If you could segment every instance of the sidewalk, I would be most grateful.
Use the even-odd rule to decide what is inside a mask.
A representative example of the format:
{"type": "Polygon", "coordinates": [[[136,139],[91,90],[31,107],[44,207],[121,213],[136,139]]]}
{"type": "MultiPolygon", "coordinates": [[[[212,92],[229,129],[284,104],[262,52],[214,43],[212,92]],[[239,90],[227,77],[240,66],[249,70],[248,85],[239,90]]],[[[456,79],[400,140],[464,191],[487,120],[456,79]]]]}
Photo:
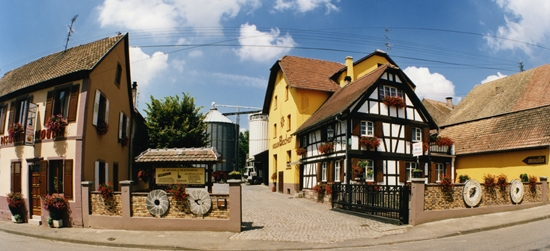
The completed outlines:
{"type": "Polygon", "coordinates": [[[28,224],[16,224],[9,221],[0,221],[0,232],[4,232],[38,238],[75,243],[103,246],[107,246],[163,250],[187,249],[200,250],[289,250],[326,249],[348,247],[358,247],[405,242],[426,240],[451,236],[467,234],[501,228],[550,218],[550,204],[522,210],[475,216],[457,219],[451,219],[423,224],[412,227],[407,227],[406,233],[391,234],[378,238],[363,238],[349,239],[341,242],[321,243],[310,243],[295,241],[235,240],[232,236],[239,235],[238,233],[222,232],[193,232],[135,231],[74,228],[65,228],[55,229],[42,226],[35,226],[28,224]]]}

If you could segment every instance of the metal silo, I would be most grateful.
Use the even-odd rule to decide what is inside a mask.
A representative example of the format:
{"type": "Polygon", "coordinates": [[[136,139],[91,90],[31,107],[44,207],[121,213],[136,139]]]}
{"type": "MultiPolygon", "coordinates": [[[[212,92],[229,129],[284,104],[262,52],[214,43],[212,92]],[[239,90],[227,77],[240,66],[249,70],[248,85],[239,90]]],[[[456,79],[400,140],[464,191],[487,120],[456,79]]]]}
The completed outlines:
{"type": "Polygon", "coordinates": [[[254,114],[249,116],[249,158],[253,158],[257,154],[266,151],[268,148],[268,114],[254,114]]]}
{"type": "Polygon", "coordinates": [[[225,160],[225,163],[214,165],[214,171],[221,170],[221,171],[230,172],[234,170],[237,170],[236,155],[237,138],[239,129],[238,125],[234,124],[231,120],[218,111],[214,105],[206,115],[205,121],[207,124],[207,131],[209,135],[209,145],[216,148],[222,155],[225,160]]]}

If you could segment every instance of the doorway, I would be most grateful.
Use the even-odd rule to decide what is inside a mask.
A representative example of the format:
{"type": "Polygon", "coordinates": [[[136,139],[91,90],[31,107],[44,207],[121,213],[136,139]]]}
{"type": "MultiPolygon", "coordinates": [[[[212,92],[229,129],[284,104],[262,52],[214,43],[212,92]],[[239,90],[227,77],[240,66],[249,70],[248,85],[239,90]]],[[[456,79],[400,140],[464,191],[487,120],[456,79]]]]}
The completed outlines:
{"type": "Polygon", "coordinates": [[[32,163],[28,166],[31,174],[30,176],[30,180],[29,184],[31,185],[29,199],[30,204],[29,206],[31,210],[31,215],[35,215],[40,216],[41,214],[41,196],[46,196],[46,185],[47,187],[46,172],[47,166],[42,166],[37,163],[32,163]]]}

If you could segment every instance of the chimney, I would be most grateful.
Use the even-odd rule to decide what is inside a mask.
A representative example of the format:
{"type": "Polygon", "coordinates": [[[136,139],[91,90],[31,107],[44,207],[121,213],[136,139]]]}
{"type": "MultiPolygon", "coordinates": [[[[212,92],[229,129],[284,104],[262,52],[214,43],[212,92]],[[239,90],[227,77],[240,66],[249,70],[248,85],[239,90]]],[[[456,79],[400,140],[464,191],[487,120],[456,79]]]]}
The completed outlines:
{"type": "Polygon", "coordinates": [[[137,82],[133,82],[132,87],[132,100],[134,108],[134,109],[138,108],[136,107],[137,99],[137,82]]]}
{"type": "Polygon", "coordinates": [[[347,68],[347,77],[348,75],[351,79],[351,81],[350,82],[354,80],[354,73],[353,62],[353,58],[351,56],[347,56],[345,60],[345,64],[347,68]]]}
{"type": "Polygon", "coordinates": [[[453,105],[452,100],[454,98],[450,97],[446,97],[446,105],[449,109],[453,109],[453,105]]]}
{"type": "Polygon", "coordinates": [[[344,79],[344,86],[348,85],[351,81],[351,77],[350,76],[346,76],[344,79]]]}

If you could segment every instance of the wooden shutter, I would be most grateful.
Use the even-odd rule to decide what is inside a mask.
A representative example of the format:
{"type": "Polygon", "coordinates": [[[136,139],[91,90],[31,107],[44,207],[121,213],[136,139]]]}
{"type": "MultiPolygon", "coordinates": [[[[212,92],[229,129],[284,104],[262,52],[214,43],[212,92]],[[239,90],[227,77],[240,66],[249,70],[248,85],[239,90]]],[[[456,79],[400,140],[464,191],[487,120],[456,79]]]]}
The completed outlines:
{"type": "Polygon", "coordinates": [[[450,163],[446,163],[445,166],[445,176],[449,175],[447,176],[451,177],[451,165],[450,163]]]}
{"type": "Polygon", "coordinates": [[[352,131],[352,135],[359,135],[357,136],[361,135],[361,130],[360,132],[361,126],[361,121],[357,119],[353,119],[355,120],[352,120],[352,124],[353,126],[352,131]]]}
{"type": "Polygon", "coordinates": [[[405,183],[406,181],[407,183],[406,174],[407,173],[406,166],[406,162],[402,160],[400,160],[399,162],[398,160],[399,170],[399,182],[405,183]]]}
{"type": "Polygon", "coordinates": [[[77,109],[78,109],[79,89],[79,84],[71,86],[69,102],[68,113],[67,118],[68,122],[72,122],[76,121],[77,109]]]}
{"type": "Polygon", "coordinates": [[[429,145],[430,139],[430,132],[429,128],[423,128],[422,136],[423,140],[424,143],[428,143],[429,145]]]}
{"type": "Polygon", "coordinates": [[[40,162],[39,177],[40,195],[41,197],[45,197],[47,194],[47,177],[48,161],[46,160],[41,160],[40,162]]]}
{"type": "Polygon", "coordinates": [[[340,182],[343,182],[344,181],[344,177],[345,169],[346,169],[344,163],[345,165],[345,159],[341,159],[343,160],[340,160],[340,173],[337,175],[340,175],[340,182]]]}
{"type": "Polygon", "coordinates": [[[374,165],[375,173],[375,181],[378,182],[383,182],[384,177],[383,170],[383,160],[375,160],[375,167],[374,165]]]}
{"type": "Polygon", "coordinates": [[[334,163],[333,161],[329,161],[328,163],[327,172],[327,182],[331,182],[334,181],[334,163]]]}
{"type": "Polygon", "coordinates": [[[11,165],[11,192],[21,192],[21,162],[12,162],[11,165]],[[19,167],[16,166],[18,165],[19,167]]]}
{"type": "Polygon", "coordinates": [[[68,159],[64,161],[64,166],[63,185],[64,197],[70,200],[73,199],[73,161],[72,159],[68,159]]]}
{"type": "Polygon", "coordinates": [[[96,90],[94,99],[93,114],[92,124],[96,126],[97,126],[98,122],[99,109],[99,105],[101,94],[99,90],[96,90]]]}
{"type": "Polygon", "coordinates": [[[7,111],[7,104],[2,104],[0,107],[1,114],[0,115],[1,120],[0,123],[0,134],[3,134],[5,130],[5,126],[7,111]]]}
{"type": "Polygon", "coordinates": [[[47,96],[45,108],[44,123],[45,124],[48,122],[52,115],[53,107],[54,90],[47,92],[47,96]]]}
{"type": "Polygon", "coordinates": [[[374,132],[375,136],[380,137],[378,138],[382,138],[384,135],[383,133],[382,122],[380,121],[376,121],[374,124],[374,132]]]}
{"type": "Polygon", "coordinates": [[[435,183],[437,180],[436,164],[433,162],[430,163],[429,178],[429,182],[431,183],[435,183]]]}
{"type": "Polygon", "coordinates": [[[412,127],[409,125],[405,125],[405,140],[411,142],[412,142],[412,127]]]}
{"type": "Polygon", "coordinates": [[[322,172],[321,167],[321,162],[317,162],[317,166],[316,179],[317,183],[321,181],[322,181],[321,170],[322,172]]]}
{"type": "Polygon", "coordinates": [[[118,139],[122,139],[123,129],[125,125],[124,124],[124,113],[122,112],[120,112],[119,117],[119,124],[118,139]]]}

